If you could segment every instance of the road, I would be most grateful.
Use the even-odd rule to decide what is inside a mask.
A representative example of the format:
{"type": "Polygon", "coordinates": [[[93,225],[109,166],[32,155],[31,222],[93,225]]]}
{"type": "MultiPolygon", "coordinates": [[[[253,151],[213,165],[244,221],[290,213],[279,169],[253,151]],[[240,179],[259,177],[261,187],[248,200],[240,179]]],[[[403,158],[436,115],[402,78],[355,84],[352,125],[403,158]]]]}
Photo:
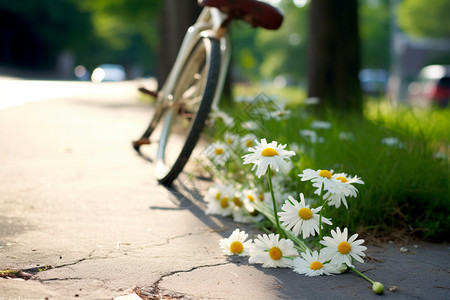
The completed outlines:
{"type": "MultiPolygon", "coordinates": [[[[260,232],[254,227],[233,222],[229,219],[204,214],[205,204],[202,199],[208,184],[195,178],[182,178],[175,183],[179,190],[169,190],[158,184],[153,175],[155,165],[134,153],[130,142],[141,134],[151,114],[150,105],[137,102],[136,82],[94,84],[85,82],[67,82],[6,80],[0,82],[2,92],[0,117],[0,270],[21,270],[33,276],[30,280],[0,278],[0,299],[111,299],[129,295],[138,296],[132,291],[140,291],[151,299],[282,299],[381,299],[371,291],[369,283],[351,273],[335,276],[305,277],[286,269],[268,269],[249,264],[247,258],[224,256],[219,247],[219,239],[229,236],[236,227],[246,230],[252,236],[260,232]]],[[[388,244],[368,245],[367,255],[372,259],[355,266],[369,277],[382,282],[386,288],[386,296],[396,299],[449,299],[449,247],[445,244],[388,244]],[[409,251],[399,251],[403,247],[409,251]]]]}
{"type": "MultiPolygon", "coordinates": [[[[105,97],[119,98],[130,97],[138,97],[136,88],[139,83],[138,81],[132,81],[104,83],[95,83],[84,81],[65,81],[43,80],[26,80],[0,76],[0,110],[10,107],[21,105],[28,103],[53,99],[57,99],[83,97],[90,97],[94,98],[105,97]]],[[[146,80],[145,84],[155,85],[154,80],[146,80]]]]}

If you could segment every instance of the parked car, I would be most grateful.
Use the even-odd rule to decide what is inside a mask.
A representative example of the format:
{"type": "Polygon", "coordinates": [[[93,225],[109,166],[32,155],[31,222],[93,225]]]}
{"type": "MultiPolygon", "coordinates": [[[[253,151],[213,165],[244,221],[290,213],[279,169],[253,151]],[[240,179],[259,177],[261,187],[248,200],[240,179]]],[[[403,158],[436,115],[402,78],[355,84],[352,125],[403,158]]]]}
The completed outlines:
{"type": "Polygon", "coordinates": [[[389,71],[382,69],[362,69],[359,73],[359,77],[363,93],[368,95],[379,96],[384,95],[386,92],[387,84],[389,76],[389,71]]]}
{"type": "Polygon", "coordinates": [[[448,106],[450,95],[450,65],[429,65],[420,70],[414,81],[409,84],[408,89],[408,93],[409,101],[413,104],[425,106],[434,105],[443,108],[448,106]]]}
{"type": "Polygon", "coordinates": [[[114,64],[102,64],[97,67],[93,72],[91,78],[92,82],[113,81],[122,81],[126,79],[126,75],[124,67],[120,65],[114,64]]]}

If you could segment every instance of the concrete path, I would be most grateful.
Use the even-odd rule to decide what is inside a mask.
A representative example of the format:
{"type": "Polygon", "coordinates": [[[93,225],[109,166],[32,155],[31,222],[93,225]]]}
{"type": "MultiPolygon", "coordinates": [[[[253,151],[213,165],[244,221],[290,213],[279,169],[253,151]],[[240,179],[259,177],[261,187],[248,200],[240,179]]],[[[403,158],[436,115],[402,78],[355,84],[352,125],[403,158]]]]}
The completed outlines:
{"type": "Polygon", "coordinates": [[[385,284],[386,291],[383,296],[376,296],[371,290],[370,284],[352,273],[337,276],[308,278],[286,269],[265,269],[255,265],[249,265],[246,258],[230,258],[222,255],[218,245],[219,239],[226,237],[238,226],[253,234],[259,233],[254,228],[233,223],[229,219],[205,215],[202,196],[210,183],[183,176],[176,182],[176,190],[169,190],[158,184],[153,176],[153,165],[132,151],[130,142],[141,134],[151,114],[151,108],[136,101],[137,96],[129,86],[122,90],[102,85],[102,93],[80,94],[0,109],[0,270],[20,270],[22,278],[10,279],[0,278],[0,299],[140,299],[137,294],[146,299],[374,299],[380,298],[405,299],[450,299],[450,252],[448,244],[398,244],[368,245],[369,261],[356,267],[372,278],[385,284]]]}

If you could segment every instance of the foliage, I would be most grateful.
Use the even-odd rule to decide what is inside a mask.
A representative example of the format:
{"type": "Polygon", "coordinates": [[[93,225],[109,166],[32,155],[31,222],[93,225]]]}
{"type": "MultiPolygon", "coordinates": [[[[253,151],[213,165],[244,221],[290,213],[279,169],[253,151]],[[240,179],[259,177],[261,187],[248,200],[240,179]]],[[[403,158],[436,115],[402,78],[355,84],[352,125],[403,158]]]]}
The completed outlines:
{"type": "Polygon", "coordinates": [[[232,24],[230,32],[233,45],[233,56],[235,74],[237,78],[258,79],[258,80],[272,78],[281,75],[297,79],[304,77],[306,72],[306,42],[307,16],[308,11],[307,6],[301,7],[297,7],[290,1],[282,1],[279,8],[281,9],[284,15],[284,20],[281,28],[275,31],[260,29],[255,29],[243,22],[237,22],[232,24]]]}
{"type": "Polygon", "coordinates": [[[119,61],[124,64],[130,64],[138,65],[147,71],[154,71],[156,61],[154,58],[156,52],[157,42],[157,30],[158,14],[162,5],[162,0],[154,1],[132,0],[131,1],[119,0],[110,1],[106,0],[82,0],[77,2],[78,7],[83,11],[90,13],[96,36],[105,41],[106,46],[109,48],[108,54],[105,61],[119,61]]]}
{"type": "Polygon", "coordinates": [[[446,38],[450,38],[450,20],[447,13],[450,11],[450,2],[447,0],[435,0],[431,2],[426,0],[405,0],[400,3],[398,12],[399,16],[399,24],[401,28],[412,35],[422,37],[446,38]]]}
{"type": "MultiPolygon", "coordinates": [[[[28,0],[19,1],[5,0],[0,2],[0,9],[12,12],[24,19],[48,45],[48,57],[55,57],[56,53],[64,49],[70,50],[76,55],[77,63],[93,67],[100,63],[109,62],[140,66],[148,73],[153,73],[155,69],[157,48],[159,43],[158,26],[163,0],[146,1],[142,0],[53,0],[40,1],[28,0]]],[[[294,84],[302,83],[306,75],[306,50],[308,14],[309,5],[296,6],[293,1],[280,1],[278,5],[285,15],[282,27],[276,31],[253,28],[242,21],[233,23],[231,30],[233,49],[233,71],[236,79],[257,80],[271,79],[282,75],[294,84]]],[[[363,67],[384,68],[388,65],[388,29],[388,8],[385,0],[380,0],[378,6],[370,6],[368,0],[360,0],[361,30],[363,50],[363,67]]]]}
{"type": "Polygon", "coordinates": [[[359,9],[359,13],[361,44],[362,68],[384,69],[388,70],[390,67],[390,26],[389,19],[390,15],[389,8],[389,0],[382,0],[376,1],[370,0],[360,1],[359,9]]]}
{"type": "Polygon", "coordinates": [[[39,40],[45,41],[47,54],[46,60],[50,57],[55,56],[57,52],[63,49],[69,49],[74,51],[78,51],[82,50],[84,44],[92,41],[93,35],[91,34],[92,26],[89,21],[90,15],[84,12],[79,12],[74,2],[70,0],[44,0],[40,1],[28,0],[19,1],[9,0],[0,1],[0,10],[15,14],[21,22],[25,23],[27,27],[34,32],[39,40]]]}
{"type": "Polygon", "coordinates": [[[0,11],[5,11],[14,15],[37,35],[38,40],[43,42],[46,47],[46,57],[42,57],[41,60],[49,60],[48,64],[52,64],[58,52],[62,50],[68,50],[75,54],[78,64],[84,64],[91,68],[101,63],[109,62],[130,65],[138,65],[150,71],[156,62],[151,54],[156,52],[157,37],[156,30],[157,17],[162,0],[154,1],[135,0],[129,1],[116,0],[112,1],[98,0],[44,0],[40,1],[28,0],[19,1],[5,0],[0,2],[0,11]]]}
{"type": "MultiPolygon", "coordinates": [[[[281,1],[279,5],[284,15],[283,26],[278,30],[274,31],[250,28],[243,21],[232,24],[231,33],[233,48],[233,66],[234,74],[237,79],[258,80],[272,79],[278,76],[283,76],[296,83],[302,83],[306,75],[307,32],[308,24],[309,5],[299,7],[294,5],[292,1],[281,1]]],[[[374,1],[362,0],[359,3],[359,15],[362,52],[362,68],[389,69],[390,60],[389,45],[390,41],[389,30],[389,0],[374,1]]]]}

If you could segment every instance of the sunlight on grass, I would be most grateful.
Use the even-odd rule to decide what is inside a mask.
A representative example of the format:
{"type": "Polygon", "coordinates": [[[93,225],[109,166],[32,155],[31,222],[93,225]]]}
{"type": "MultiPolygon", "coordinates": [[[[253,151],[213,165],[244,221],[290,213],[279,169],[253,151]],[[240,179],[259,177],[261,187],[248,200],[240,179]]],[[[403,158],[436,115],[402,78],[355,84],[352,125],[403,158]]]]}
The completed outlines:
{"type": "Polygon", "coordinates": [[[256,84],[246,85],[240,84],[236,84],[233,89],[233,93],[236,97],[245,96],[250,96],[254,97],[261,93],[265,93],[274,99],[279,100],[286,102],[287,106],[291,107],[303,104],[306,98],[306,91],[302,88],[294,86],[280,87],[276,87],[272,85],[256,84]]]}

